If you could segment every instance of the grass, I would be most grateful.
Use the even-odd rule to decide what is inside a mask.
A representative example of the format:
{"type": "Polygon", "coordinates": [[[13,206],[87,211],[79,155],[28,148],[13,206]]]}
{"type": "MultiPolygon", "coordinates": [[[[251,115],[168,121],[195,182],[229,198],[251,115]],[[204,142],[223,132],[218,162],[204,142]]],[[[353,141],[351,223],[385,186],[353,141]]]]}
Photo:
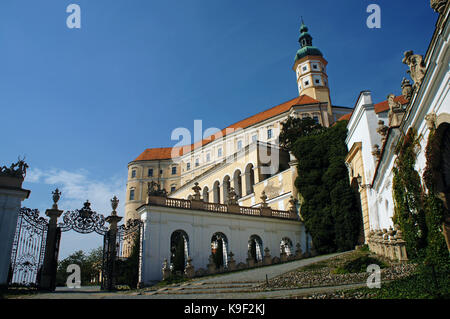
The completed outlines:
{"type": "Polygon", "coordinates": [[[350,298],[355,295],[363,295],[371,299],[450,299],[450,281],[448,273],[441,273],[437,274],[437,279],[438,285],[437,287],[433,284],[428,276],[418,273],[416,273],[403,279],[399,279],[389,283],[382,284],[381,288],[377,289],[362,288],[346,291],[345,295],[350,298]]]}
{"type": "Polygon", "coordinates": [[[332,273],[337,274],[360,273],[366,272],[369,265],[373,264],[377,264],[381,268],[385,268],[389,266],[386,263],[376,258],[369,256],[367,252],[367,254],[357,257],[346,262],[343,266],[339,266],[332,270],[332,273]]]}

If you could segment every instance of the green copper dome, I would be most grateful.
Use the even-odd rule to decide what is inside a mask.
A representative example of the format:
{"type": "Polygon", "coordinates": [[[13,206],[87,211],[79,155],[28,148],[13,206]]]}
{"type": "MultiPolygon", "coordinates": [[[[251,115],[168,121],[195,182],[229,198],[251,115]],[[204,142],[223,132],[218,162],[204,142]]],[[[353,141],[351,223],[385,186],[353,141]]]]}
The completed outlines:
{"type": "Polygon", "coordinates": [[[302,22],[301,28],[300,29],[300,33],[299,42],[301,46],[301,47],[297,52],[295,57],[295,61],[301,59],[306,56],[311,55],[319,56],[323,56],[323,55],[320,50],[316,47],[312,45],[312,37],[308,32],[308,27],[302,22]]]}

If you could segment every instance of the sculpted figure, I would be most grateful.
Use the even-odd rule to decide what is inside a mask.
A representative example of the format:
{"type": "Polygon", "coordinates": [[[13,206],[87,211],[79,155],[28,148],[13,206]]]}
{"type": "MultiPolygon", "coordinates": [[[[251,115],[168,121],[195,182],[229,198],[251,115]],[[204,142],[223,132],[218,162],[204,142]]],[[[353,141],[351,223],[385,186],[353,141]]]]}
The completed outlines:
{"type": "Polygon", "coordinates": [[[426,70],[426,66],[421,55],[414,54],[413,51],[408,51],[404,53],[405,56],[402,62],[407,65],[408,65],[410,69],[406,72],[409,73],[411,77],[414,82],[414,87],[415,89],[419,87],[425,75],[426,70]]]}

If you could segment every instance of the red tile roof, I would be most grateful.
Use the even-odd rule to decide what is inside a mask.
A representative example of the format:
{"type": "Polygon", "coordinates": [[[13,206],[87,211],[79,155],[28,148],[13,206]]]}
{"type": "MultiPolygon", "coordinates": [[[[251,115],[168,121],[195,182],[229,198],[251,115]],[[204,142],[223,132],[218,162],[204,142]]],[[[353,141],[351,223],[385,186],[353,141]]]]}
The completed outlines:
{"type": "MultiPolygon", "coordinates": [[[[387,100],[385,101],[384,101],[374,105],[375,111],[376,114],[387,111],[389,111],[389,105],[387,100]]],[[[394,98],[394,101],[397,102],[401,103],[403,105],[408,103],[408,101],[403,97],[405,96],[401,95],[394,98]]],[[[351,116],[352,116],[353,112],[345,115],[338,119],[337,121],[348,120],[350,120],[351,116]]]]}
{"type": "Polygon", "coordinates": [[[353,112],[346,114],[339,118],[337,121],[349,120],[351,117],[353,113],[353,112]]]}
{"type": "Polygon", "coordinates": [[[182,147],[178,147],[174,148],[170,147],[164,148],[151,148],[147,149],[137,157],[134,161],[158,160],[171,159],[173,150],[175,157],[183,155],[197,148],[205,145],[215,140],[215,138],[224,136],[238,129],[243,129],[260,122],[275,116],[289,111],[291,107],[298,105],[307,105],[320,103],[319,101],[306,95],[302,95],[293,99],[264,111],[233,124],[224,129],[219,132],[193,144],[182,147]]]}
{"type": "MultiPolygon", "coordinates": [[[[388,111],[389,109],[389,105],[387,100],[380,103],[376,104],[375,105],[375,111],[377,114],[381,112],[388,111]]],[[[397,102],[401,103],[403,105],[408,103],[408,101],[403,97],[405,96],[401,95],[394,98],[394,101],[397,102]]]]}

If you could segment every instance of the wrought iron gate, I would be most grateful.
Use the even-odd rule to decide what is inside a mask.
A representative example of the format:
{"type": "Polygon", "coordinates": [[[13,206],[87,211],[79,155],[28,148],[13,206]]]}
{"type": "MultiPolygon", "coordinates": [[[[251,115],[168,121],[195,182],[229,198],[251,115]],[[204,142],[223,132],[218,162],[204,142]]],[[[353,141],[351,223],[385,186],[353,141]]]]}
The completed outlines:
{"type": "Polygon", "coordinates": [[[10,286],[18,286],[37,287],[39,284],[40,272],[43,264],[48,226],[48,220],[39,216],[39,210],[26,208],[24,207],[19,210],[15,236],[13,243],[11,258],[11,263],[8,282],[10,286]]]}
{"type": "Polygon", "coordinates": [[[102,267],[102,289],[110,290],[119,285],[126,285],[132,288],[136,287],[139,283],[140,266],[142,261],[141,257],[143,222],[137,218],[132,220],[128,220],[126,224],[118,226],[115,232],[109,230],[104,236],[103,256],[102,267]],[[114,247],[111,246],[112,236],[115,236],[114,247]]]}
{"type": "MultiPolygon", "coordinates": [[[[124,268],[128,273],[131,267],[133,272],[139,273],[141,260],[141,230],[143,223],[139,220],[129,220],[126,225],[116,225],[123,218],[116,215],[116,210],[119,200],[115,197],[111,201],[113,209],[111,215],[106,218],[91,209],[89,201],[84,202],[83,208],[64,212],[61,223],[57,223],[57,217],[49,220],[39,216],[39,211],[26,208],[20,209],[12,251],[10,271],[8,285],[33,286],[38,287],[42,272],[45,278],[51,278],[50,284],[41,282],[43,289],[54,290],[55,286],[56,272],[61,232],[66,232],[72,230],[82,234],[88,234],[94,232],[104,237],[103,255],[101,275],[101,285],[102,289],[112,290],[116,288],[116,284],[126,284],[134,287],[134,283],[125,282],[121,276],[124,268]],[[137,258],[132,249],[136,243],[139,244],[137,258]],[[56,233],[48,231],[56,226],[56,233]],[[46,247],[48,247],[47,258],[46,256],[46,247]],[[110,224],[109,229],[106,223],[110,224]]],[[[53,198],[54,202],[53,211],[62,212],[56,209],[60,194],[56,189],[53,198]]]]}

